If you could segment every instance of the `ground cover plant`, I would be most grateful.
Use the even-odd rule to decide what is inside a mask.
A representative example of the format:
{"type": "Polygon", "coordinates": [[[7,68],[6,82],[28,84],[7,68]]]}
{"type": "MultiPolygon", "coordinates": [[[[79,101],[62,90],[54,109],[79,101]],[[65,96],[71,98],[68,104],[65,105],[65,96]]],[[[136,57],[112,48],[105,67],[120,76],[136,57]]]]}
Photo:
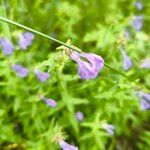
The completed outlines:
{"type": "Polygon", "coordinates": [[[1,0],[0,3],[0,150],[57,150],[61,149],[66,150],[147,150],[150,148],[150,80],[150,75],[149,71],[150,67],[150,4],[149,0],[43,0],[1,0]]]}

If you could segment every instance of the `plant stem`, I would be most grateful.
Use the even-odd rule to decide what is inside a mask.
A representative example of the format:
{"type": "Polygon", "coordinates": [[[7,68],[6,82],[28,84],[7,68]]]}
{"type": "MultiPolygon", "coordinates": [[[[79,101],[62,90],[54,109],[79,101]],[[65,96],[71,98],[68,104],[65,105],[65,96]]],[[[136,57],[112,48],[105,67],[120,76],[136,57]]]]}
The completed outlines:
{"type": "MultiPolygon", "coordinates": [[[[76,49],[72,47],[61,41],[54,38],[43,33],[29,27],[23,25],[14,21],[8,19],[0,16],[0,20],[5,22],[16,26],[22,28],[31,32],[38,35],[46,38],[60,44],[65,46],[66,47],[75,51],[79,52],[81,52],[76,49]]],[[[105,66],[110,69],[127,78],[128,79],[129,79],[126,75],[119,71],[115,69],[108,65],[109,64],[104,63],[105,66]]]]}
{"type": "Polygon", "coordinates": [[[16,26],[24,29],[36,34],[51,40],[55,42],[65,46],[66,47],[75,51],[76,51],[80,52],[78,50],[68,45],[61,41],[54,38],[43,33],[33,29],[29,27],[23,25],[14,21],[12,21],[6,18],[0,16],[0,20],[4,21],[5,22],[16,26]]]}

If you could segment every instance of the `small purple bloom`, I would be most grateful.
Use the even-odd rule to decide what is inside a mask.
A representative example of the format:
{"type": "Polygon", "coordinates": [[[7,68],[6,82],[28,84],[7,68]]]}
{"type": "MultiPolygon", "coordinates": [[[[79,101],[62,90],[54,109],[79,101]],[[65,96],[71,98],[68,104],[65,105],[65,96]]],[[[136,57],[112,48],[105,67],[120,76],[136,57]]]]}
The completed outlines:
{"type": "Polygon", "coordinates": [[[124,33],[124,37],[127,39],[129,39],[130,35],[129,31],[126,29],[124,33]]]}
{"type": "Polygon", "coordinates": [[[135,17],[132,21],[132,26],[138,31],[140,31],[143,25],[143,16],[141,15],[137,15],[139,16],[135,16],[135,17]]]}
{"type": "Polygon", "coordinates": [[[78,147],[77,147],[73,145],[68,144],[68,143],[63,140],[59,141],[59,144],[62,149],[63,150],[78,150],[78,147]]]}
{"type": "Polygon", "coordinates": [[[76,114],[76,118],[80,121],[82,121],[84,118],[84,116],[82,112],[78,111],[76,114]]]}
{"type": "Polygon", "coordinates": [[[24,32],[26,33],[23,33],[19,35],[19,39],[18,43],[21,49],[26,50],[28,46],[30,46],[31,45],[34,38],[34,34],[33,34],[29,32],[24,32]]]}
{"type": "Polygon", "coordinates": [[[39,81],[43,82],[47,80],[50,76],[49,73],[40,71],[41,70],[36,70],[35,73],[37,77],[39,80],[39,81]]]}
{"type": "Polygon", "coordinates": [[[143,5],[142,2],[138,1],[136,3],[135,1],[135,6],[138,10],[142,10],[143,9],[143,5]]]}
{"type": "Polygon", "coordinates": [[[137,95],[140,100],[141,111],[142,110],[150,109],[150,94],[145,93],[143,92],[139,92],[137,95]]]}
{"type": "Polygon", "coordinates": [[[132,62],[130,58],[128,57],[123,48],[120,48],[121,54],[122,54],[123,62],[123,69],[126,70],[130,69],[132,66],[132,62]]]}
{"type": "Polygon", "coordinates": [[[104,124],[103,127],[103,129],[105,129],[109,135],[114,135],[114,131],[115,127],[113,125],[109,124],[104,124]]]}
{"type": "Polygon", "coordinates": [[[70,56],[72,60],[73,59],[76,63],[77,61],[78,67],[78,73],[81,79],[84,80],[96,78],[98,75],[98,74],[102,68],[104,64],[104,62],[103,58],[97,55],[90,53],[80,53],[73,51],[70,56]]]}
{"type": "Polygon", "coordinates": [[[148,59],[144,59],[141,64],[140,67],[141,68],[150,68],[150,58],[146,58],[148,59]]]}
{"type": "Polygon", "coordinates": [[[46,98],[44,98],[45,103],[50,106],[52,107],[56,107],[57,105],[56,101],[52,99],[46,98]]]}
{"type": "Polygon", "coordinates": [[[16,72],[19,77],[23,78],[27,76],[28,72],[28,70],[21,65],[18,64],[14,64],[11,66],[14,71],[16,72]]]}
{"type": "Polygon", "coordinates": [[[0,38],[0,44],[2,48],[4,54],[7,55],[11,55],[14,49],[14,48],[11,42],[6,38],[0,38]]]}

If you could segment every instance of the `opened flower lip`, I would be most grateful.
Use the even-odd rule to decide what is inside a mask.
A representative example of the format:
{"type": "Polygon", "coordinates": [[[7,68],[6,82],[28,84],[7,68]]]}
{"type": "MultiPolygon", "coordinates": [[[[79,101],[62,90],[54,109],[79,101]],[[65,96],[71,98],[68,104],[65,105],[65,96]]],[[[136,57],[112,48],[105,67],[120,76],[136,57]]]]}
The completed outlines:
{"type": "Polygon", "coordinates": [[[89,53],[80,53],[73,51],[72,51],[70,55],[71,59],[75,61],[78,65],[78,74],[82,80],[93,79],[97,77],[104,64],[104,62],[103,58],[95,54],[89,53]]]}
{"type": "Polygon", "coordinates": [[[121,54],[122,54],[123,62],[123,68],[125,71],[130,69],[132,66],[133,65],[131,60],[127,55],[125,52],[126,51],[122,48],[120,48],[121,54]]]}
{"type": "Polygon", "coordinates": [[[34,38],[34,34],[30,32],[24,32],[26,33],[22,33],[19,35],[19,39],[18,43],[20,47],[22,50],[26,50],[28,46],[30,46],[31,45],[34,38]]]}
{"type": "Polygon", "coordinates": [[[11,55],[14,49],[14,47],[12,43],[6,38],[2,37],[1,39],[0,37],[0,44],[2,48],[2,50],[5,56],[6,55],[11,55]]]}

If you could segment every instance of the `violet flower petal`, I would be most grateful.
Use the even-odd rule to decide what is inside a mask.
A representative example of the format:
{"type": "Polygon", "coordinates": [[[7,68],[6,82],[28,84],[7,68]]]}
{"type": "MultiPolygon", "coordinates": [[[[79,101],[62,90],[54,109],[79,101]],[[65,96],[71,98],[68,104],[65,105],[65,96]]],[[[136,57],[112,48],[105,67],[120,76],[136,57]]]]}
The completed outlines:
{"type": "Polygon", "coordinates": [[[145,102],[145,99],[141,99],[140,104],[141,111],[142,109],[143,111],[149,109],[150,109],[150,101],[149,104],[146,100],[145,102]]]}
{"type": "Polygon", "coordinates": [[[77,113],[76,111],[76,118],[80,121],[82,121],[84,118],[84,116],[82,112],[78,111],[77,113]]]}
{"type": "Polygon", "coordinates": [[[38,70],[36,70],[35,73],[37,77],[39,80],[39,81],[43,82],[47,80],[47,78],[48,80],[50,76],[49,73],[40,71],[38,70]]]}
{"type": "Polygon", "coordinates": [[[148,59],[143,60],[140,66],[140,68],[150,68],[150,58],[146,58],[148,59]]]}
{"type": "Polygon", "coordinates": [[[102,68],[104,63],[104,60],[99,56],[94,54],[88,53],[81,53],[75,52],[73,51],[70,56],[73,60],[77,62],[78,66],[78,73],[81,79],[83,80],[92,79],[96,77],[97,77],[97,76],[99,72],[102,68]],[[86,59],[87,61],[82,60],[82,58],[86,59]]]}
{"type": "Polygon", "coordinates": [[[81,53],[81,57],[82,57],[86,58],[91,64],[93,69],[94,67],[95,71],[96,69],[98,73],[102,68],[104,64],[104,62],[103,58],[97,55],[90,53],[81,53]]]}
{"type": "Polygon", "coordinates": [[[0,38],[0,44],[2,48],[4,55],[11,55],[14,49],[14,48],[11,42],[6,38],[0,38]]]}
{"type": "Polygon", "coordinates": [[[63,140],[59,142],[59,144],[62,149],[63,150],[78,150],[78,147],[74,146],[69,144],[63,140]]]}
{"type": "Polygon", "coordinates": [[[21,49],[26,50],[28,46],[30,46],[32,43],[33,38],[34,40],[34,34],[33,34],[29,32],[24,32],[26,33],[23,33],[19,35],[19,39],[18,43],[21,49]]]}
{"type": "Polygon", "coordinates": [[[140,106],[142,111],[143,110],[150,109],[150,94],[146,93],[145,93],[141,91],[142,92],[137,93],[137,95],[140,101],[140,106]]]}
{"type": "Polygon", "coordinates": [[[135,16],[135,17],[132,21],[132,26],[138,31],[140,31],[142,29],[143,23],[143,16],[141,15],[137,16],[135,16]]]}
{"type": "Polygon", "coordinates": [[[130,38],[130,34],[128,30],[126,29],[124,32],[124,36],[127,40],[128,39],[130,38]]]}
{"type": "Polygon", "coordinates": [[[91,67],[90,64],[86,63],[88,62],[81,61],[76,62],[78,63],[78,73],[80,77],[82,80],[93,79],[97,77],[98,73],[95,69],[94,71],[94,68],[91,67]]]}
{"type": "Polygon", "coordinates": [[[16,72],[19,77],[23,78],[27,76],[28,72],[28,70],[24,67],[23,66],[18,64],[14,64],[13,66],[12,64],[12,69],[16,72]]]}
{"type": "Polygon", "coordinates": [[[138,1],[136,3],[135,1],[135,6],[138,10],[142,10],[143,9],[143,5],[142,2],[138,1]]]}
{"type": "Polygon", "coordinates": [[[44,100],[46,104],[52,107],[56,107],[57,106],[57,102],[55,100],[47,98],[44,99],[44,100]]]}
{"type": "Polygon", "coordinates": [[[128,57],[123,48],[120,49],[122,55],[123,61],[123,69],[125,70],[129,70],[132,66],[132,62],[130,58],[128,57]]]}
{"type": "Polygon", "coordinates": [[[113,125],[109,124],[104,124],[103,127],[107,132],[109,135],[114,135],[114,131],[115,127],[113,125]]]}

